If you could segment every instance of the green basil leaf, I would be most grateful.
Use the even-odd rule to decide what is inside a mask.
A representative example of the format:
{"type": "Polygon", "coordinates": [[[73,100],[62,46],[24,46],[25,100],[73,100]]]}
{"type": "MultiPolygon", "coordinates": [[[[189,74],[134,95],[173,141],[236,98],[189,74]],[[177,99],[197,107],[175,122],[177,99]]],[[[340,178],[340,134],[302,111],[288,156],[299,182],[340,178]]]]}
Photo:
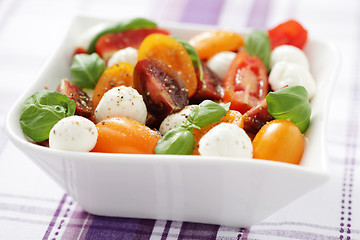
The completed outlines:
{"type": "Polygon", "coordinates": [[[267,71],[269,71],[269,67],[270,59],[271,48],[270,41],[268,36],[265,32],[257,30],[253,30],[247,37],[245,41],[245,50],[252,56],[256,56],[260,58],[263,62],[265,66],[267,71]]]}
{"type": "Polygon", "coordinates": [[[155,153],[158,154],[165,154],[186,155],[190,155],[192,154],[194,149],[195,143],[194,135],[192,131],[181,127],[177,127],[167,132],[158,142],[156,147],[155,148],[155,153]]]}
{"type": "Polygon", "coordinates": [[[106,65],[103,59],[102,59],[95,53],[90,55],[86,54],[77,54],[75,55],[71,66],[70,71],[72,75],[72,79],[71,81],[81,88],[85,88],[94,89],[98,80],[103,72],[106,68],[106,65]]]}
{"type": "Polygon", "coordinates": [[[178,41],[183,45],[190,57],[192,61],[194,68],[199,68],[200,81],[203,81],[203,71],[202,64],[197,52],[193,46],[191,45],[185,40],[177,36],[173,36],[171,37],[178,41]]]}
{"type": "Polygon", "coordinates": [[[266,96],[266,100],[268,108],[269,113],[276,119],[284,119],[292,121],[300,130],[303,134],[308,127],[310,123],[311,110],[311,106],[308,99],[308,94],[305,88],[301,86],[293,86],[284,88],[275,92],[271,92],[266,96]]]}
{"type": "Polygon", "coordinates": [[[229,108],[230,104],[231,103],[229,103],[224,106],[221,105],[214,102],[210,100],[204,100],[202,103],[193,110],[192,110],[187,119],[188,122],[200,128],[202,128],[208,125],[219,121],[227,112],[229,108]]]}
{"type": "Polygon", "coordinates": [[[24,133],[29,137],[36,142],[40,142],[45,140],[49,138],[49,133],[52,128],[57,122],[63,118],[74,115],[76,107],[74,100],[72,100],[65,95],[56,92],[44,91],[46,90],[35,93],[31,97],[27,98],[22,107],[20,115],[20,124],[24,133]]]}
{"type": "Polygon", "coordinates": [[[135,18],[133,19],[124,21],[114,24],[114,25],[107,28],[100,32],[92,39],[88,48],[88,53],[92,53],[95,52],[95,46],[98,39],[103,35],[113,33],[142,28],[152,29],[157,27],[157,24],[147,19],[143,18],[135,18]]]}

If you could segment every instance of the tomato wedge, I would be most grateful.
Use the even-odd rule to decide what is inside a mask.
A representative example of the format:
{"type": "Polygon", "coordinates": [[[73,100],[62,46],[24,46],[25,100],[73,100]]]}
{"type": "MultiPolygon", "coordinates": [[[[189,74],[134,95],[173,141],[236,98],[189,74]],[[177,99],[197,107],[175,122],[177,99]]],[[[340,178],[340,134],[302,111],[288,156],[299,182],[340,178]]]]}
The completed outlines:
{"type": "Polygon", "coordinates": [[[288,45],[292,45],[301,49],[303,48],[307,40],[307,30],[298,22],[294,20],[290,20],[280,24],[274,28],[269,30],[268,33],[270,40],[272,48],[272,49],[280,45],[286,44],[288,45]]]}
{"type": "Polygon", "coordinates": [[[96,43],[95,48],[96,52],[106,61],[110,58],[113,53],[121,49],[128,47],[139,48],[140,45],[144,38],[151,34],[156,33],[168,35],[168,31],[161,29],[137,29],[133,30],[129,30],[122,32],[116,33],[106,34],[100,37],[96,43]]]}
{"type": "Polygon", "coordinates": [[[224,91],[225,91],[223,99],[226,102],[231,102],[230,109],[237,110],[243,114],[254,106],[258,105],[261,100],[265,98],[269,90],[267,73],[265,66],[262,61],[258,57],[254,56],[250,56],[246,51],[242,51],[237,54],[235,58],[232,62],[225,78],[224,85],[224,91]]]}

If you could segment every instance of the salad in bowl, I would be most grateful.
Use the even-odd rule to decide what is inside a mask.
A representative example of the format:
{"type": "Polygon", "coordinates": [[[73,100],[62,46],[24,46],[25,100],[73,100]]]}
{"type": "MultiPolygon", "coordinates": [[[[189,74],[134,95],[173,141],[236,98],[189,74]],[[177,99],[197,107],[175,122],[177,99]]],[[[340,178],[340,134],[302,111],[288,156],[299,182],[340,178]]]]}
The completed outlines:
{"type": "Polygon", "coordinates": [[[100,215],[165,219],[239,226],[249,226],[263,219],[298,197],[325,182],[328,176],[325,137],[327,111],[331,88],[338,62],[333,61],[336,51],[331,44],[309,38],[307,29],[295,20],[286,21],[266,31],[254,30],[222,30],[214,26],[171,24],[158,25],[149,19],[141,18],[119,21],[81,16],[75,18],[62,44],[32,86],[16,103],[7,118],[7,130],[11,140],[37,164],[88,212],[100,215]]]}

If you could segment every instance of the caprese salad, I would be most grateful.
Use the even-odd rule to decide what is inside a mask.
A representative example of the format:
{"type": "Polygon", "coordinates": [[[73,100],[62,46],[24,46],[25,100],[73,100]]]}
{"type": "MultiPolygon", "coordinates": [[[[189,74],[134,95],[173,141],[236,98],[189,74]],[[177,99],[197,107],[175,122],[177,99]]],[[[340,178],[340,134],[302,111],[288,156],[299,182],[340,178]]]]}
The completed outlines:
{"type": "Polygon", "coordinates": [[[264,159],[299,164],[304,150],[304,134],[310,123],[311,107],[310,102],[316,91],[315,82],[311,74],[308,59],[302,49],[307,41],[307,30],[297,21],[289,20],[267,31],[255,30],[244,36],[232,31],[218,30],[202,32],[186,40],[174,35],[168,30],[158,27],[155,22],[142,18],[127,20],[111,26],[95,26],[82,34],[81,41],[75,49],[70,70],[72,79],[60,79],[56,91],[43,90],[31,95],[23,104],[19,120],[24,134],[36,143],[56,149],[72,151],[86,151],[111,153],[152,154],[175,154],[234,157],[264,159]]]}

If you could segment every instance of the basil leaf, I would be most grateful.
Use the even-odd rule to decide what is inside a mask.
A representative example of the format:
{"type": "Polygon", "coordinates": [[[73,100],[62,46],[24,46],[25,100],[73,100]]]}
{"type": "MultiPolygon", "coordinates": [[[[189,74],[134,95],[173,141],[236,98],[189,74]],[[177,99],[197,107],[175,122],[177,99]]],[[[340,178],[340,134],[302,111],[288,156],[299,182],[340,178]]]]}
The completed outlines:
{"type": "Polygon", "coordinates": [[[310,123],[311,110],[311,106],[308,100],[308,94],[305,88],[301,86],[293,86],[284,88],[275,92],[271,92],[266,96],[266,100],[268,108],[268,112],[276,119],[285,119],[289,120],[295,124],[299,128],[302,133],[304,133],[308,127],[310,123]]]}
{"type": "Polygon", "coordinates": [[[187,155],[191,155],[193,152],[195,144],[194,135],[192,131],[181,127],[177,127],[167,132],[158,142],[156,147],[155,148],[155,153],[158,154],[166,154],[187,155]]]}
{"type": "Polygon", "coordinates": [[[96,43],[101,36],[112,33],[121,32],[134,29],[145,28],[149,29],[156,28],[157,24],[147,19],[143,18],[135,18],[133,19],[124,21],[117,23],[114,25],[107,28],[100,32],[92,39],[88,48],[88,53],[92,53],[95,52],[95,47],[96,43]]]}
{"type": "Polygon", "coordinates": [[[40,142],[45,140],[49,138],[49,133],[52,128],[57,122],[63,118],[74,115],[76,107],[74,100],[72,100],[65,95],[56,92],[44,91],[46,90],[35,93],[31,97],[27,98],[22,107],[20,115],[20,124],[24,133],[29,137],[36,142],[40,142]]]}
{"type": "Polygon", "coordinates": [[[75,55],[71,66],[70,71],[73,77],[71,81],[81,88],[85,88],[94,89],[98,80],[103,72],[106,68],[106,65],[103,59],[102,59],[95,53],[90,55],[86,54],[77,54],[75,55]]]}
{"type": "Polygon", "coordinates": [[[260,58],[263,62],[265,66],[267,71],[269,71],[269,67],[270,59],[271,48],[270,41],[268,36],[265,32],[257,30],[253,30],[247,37],[245,41],[245,50],[252,56],[256,56],[260,58]]]}
{"type": "Polygon", "coordinates": [[[192,110],[187,119],[188,122],[200,128],[202,128],[212,123],[220,121],[220,120],[227,112],[229,108],[230,104],[231,103],[229,103],[224,106],[221,105],[214,102],[210,100],[204,100],[200,105],[193,110],[192,110]]]}
{"type": "Polygon", "coordinates": [[[185,40],[181,38],[176,36],[173,36],[171,37],[178,41],[183,45],[190,57],[192,61],[194,68],[199,68],[200,81],[203,81],[203,71],[202,64],[197,52],[193,46],[191,45],[185,40]]]}

